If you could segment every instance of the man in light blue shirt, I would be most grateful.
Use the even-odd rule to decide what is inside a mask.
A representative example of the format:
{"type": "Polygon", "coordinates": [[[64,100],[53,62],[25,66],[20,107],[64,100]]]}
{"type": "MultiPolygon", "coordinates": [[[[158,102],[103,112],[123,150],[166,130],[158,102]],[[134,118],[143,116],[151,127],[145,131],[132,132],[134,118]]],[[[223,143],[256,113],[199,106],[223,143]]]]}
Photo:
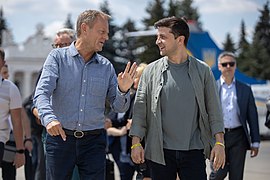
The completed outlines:
{"type": "Polygon", "coordinates": [[[220,78],[217,82],[218,89],[222,106],[224,125],[225,129],[225,133],[224,137],[225,143],[226,163],[224,168],[217,171],[212,171],[210,175],[210,179],[217,180],[223,180],[229,172],[229,180],[242,180],[243,176],[246,154],[247,150],[251,150],[251,157],[256,157],[258,153],[259,149],[259,145],[260,139],[258,121],[258,116],[254,98],[250,87],[247,85],[235,79],[236,62],[235,55],[230,52],[224,52],[219,55],[218,62],[218,67],[222,74],[220,78]]]}
{"type": "Polygon", "coordinates": [[[42,73],[36,89],[34,101],[43,125],[47,128],[48,135],[46,139],[47,165],[47,179],[69,179],[72,175],[73,168],[77,163],[81,179],[104,179],[105,159],[106,135],[104,128],[104,123],[105,119],[104,114],[106,100],[110,103],[112,109],[117,112],[123,112],[127,110],[129,106],[129,90],[135,77],[137,64],[127,64],[125,71],[116,76],[115,71],[109,60],[96,53],[102,50],[103,45],[108,38],[109,29],[108,20],[110,16],[104,13],[94,10],[87,10],[79,15],[77,22],[77,39],[68,47],[54,49],[48,56],[44,64],[42,73]]]}

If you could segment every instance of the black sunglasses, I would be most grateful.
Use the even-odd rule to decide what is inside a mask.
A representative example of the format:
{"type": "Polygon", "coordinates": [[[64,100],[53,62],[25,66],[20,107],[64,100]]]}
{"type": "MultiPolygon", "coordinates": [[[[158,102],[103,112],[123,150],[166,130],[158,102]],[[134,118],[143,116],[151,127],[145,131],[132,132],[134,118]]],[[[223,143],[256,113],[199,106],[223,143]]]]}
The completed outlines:
{"type": "Polygon", "coordinates": [[[221,63],[222,67],[227,67],[229,64],[230,67],[234,67],[235,66],[235,62],[224,62],[226,63],[221,63]]]}

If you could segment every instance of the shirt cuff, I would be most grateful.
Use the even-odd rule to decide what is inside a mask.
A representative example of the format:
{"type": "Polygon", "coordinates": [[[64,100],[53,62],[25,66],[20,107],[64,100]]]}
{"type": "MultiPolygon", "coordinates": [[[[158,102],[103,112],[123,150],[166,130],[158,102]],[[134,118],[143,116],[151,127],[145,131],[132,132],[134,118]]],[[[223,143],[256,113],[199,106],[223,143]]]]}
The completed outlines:
{"type": "Polygon", "coordinates": [[[126,92],[125,93],[121,92],[120,88],[119,87],[118,85],[117,90],[121,96],[126,96],[129,92],[131,90],[129,90],[126,92]]]}
{"type": "Polygon", "coordinates": [[[260,143],[259,142],[255,142],[251,144],[251,147],[255,148],[259,148],[260,147],[260,143]]]}

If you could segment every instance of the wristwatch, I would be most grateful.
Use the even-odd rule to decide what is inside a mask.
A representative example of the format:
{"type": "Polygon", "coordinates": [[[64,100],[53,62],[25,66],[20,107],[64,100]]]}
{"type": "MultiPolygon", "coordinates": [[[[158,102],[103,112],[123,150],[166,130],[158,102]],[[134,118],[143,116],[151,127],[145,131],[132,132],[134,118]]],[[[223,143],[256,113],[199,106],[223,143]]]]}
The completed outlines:
{"type": "Polygon", "coordinates": [[[22,154],[26,151],[23,149],[18,149],[20,150],[16,150],[16,153],[22,154]]]}

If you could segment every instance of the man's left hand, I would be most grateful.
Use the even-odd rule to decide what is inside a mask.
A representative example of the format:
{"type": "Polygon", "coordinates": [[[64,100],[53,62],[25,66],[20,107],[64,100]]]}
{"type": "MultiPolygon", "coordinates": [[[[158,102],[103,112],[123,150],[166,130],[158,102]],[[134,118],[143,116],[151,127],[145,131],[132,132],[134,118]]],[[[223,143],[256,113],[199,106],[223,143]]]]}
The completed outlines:
{"type": "Polygon", "coordinates": [[[119,90],[124,93],[125,93],[129,90],[133,83],[136,75],[136,72],[137,66],[135,62],[134,62],[131,67],[131,62],[127,62],[129,63],[127,64],[125,69],[124,72],[122,72],[118,74],[118,78],[117,78],[118,80],[119,90]]]}
{"type": "Polygon", "coordinates": [[[259,148],[251,147],[250,157],[252,158],[257,156],[259,151],[259,148]]]}
{"type": "Polygon", "coordinates": [[[225,148],[223,146],[216,144],[213,148],[211,152],[210,161],[214,162],[213,163],[213,169],[216,171],[220,169],[222,166],[222,170],[224,168],[225,164],[225,148]]]}

